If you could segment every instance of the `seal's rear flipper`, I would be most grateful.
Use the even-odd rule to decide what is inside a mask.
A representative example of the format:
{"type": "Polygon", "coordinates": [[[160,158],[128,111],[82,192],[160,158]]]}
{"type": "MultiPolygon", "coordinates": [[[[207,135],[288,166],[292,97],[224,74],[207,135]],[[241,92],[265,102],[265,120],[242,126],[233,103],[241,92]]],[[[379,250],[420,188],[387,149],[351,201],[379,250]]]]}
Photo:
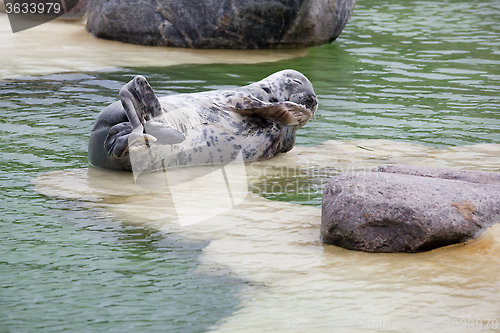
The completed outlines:
{"type": "Polygon", "coordinates": [[[133,131],[133,125],[129,122],[124,122],[115,125],[110,128],[104,141],[104,149],[108,159],[117,165],[123,170],[132,171],[129,155],[131,146],[145,147],[149,144],[157,141],[155,137],[147,134],[139,133],[133,131]]]}
{"type": "Polygon", "coordinates": [[[130,122],[136,132],[139,127],[142,133],[144,123],[149,120],[162,115],[162,110],[161,105],[154,91],[147,81],[143,76],[138,75],[121,89],[119,94],[122,105],[128,117],[130,122]]]}
{"type": "MultiPolygon", "coordinates": [[[[185,140],[184,135],[175,129],[155,120],[163,116],[163,111],[160,103],[154,91],[147,81],[143,76],[137,75],[120,90],[120,100],[132,127],[132,131],[140,136],[143,133],[158,139],[158,143],[165,144],[174,144],[179,143],[185,140]]],[[[133,143],[132,140],[129,145],[133,143]]]]}
{"type": "Polygon", "coordinates": [[[312,118],[312,113],[304,106],[296,103],[287,101],[283,102],[269,103],[251,98],[253,99],[245,99],[242,103],[238,103],[234,106],[230,107],[231,111],[247,116],[254,116],[261,117],[285,126],[302,126],[306,124],[308,120],[312,118]]]}
{"type": "Polygon", "coordinates": [[[161,123],[153,121],[147,121],[144,125],[146,135],[152,136],[157,139],[157,144],[166,144],[170,145],[180,143],[185,140],[185,136],[179,131],[173,128],[168,127],[161,123]]]}

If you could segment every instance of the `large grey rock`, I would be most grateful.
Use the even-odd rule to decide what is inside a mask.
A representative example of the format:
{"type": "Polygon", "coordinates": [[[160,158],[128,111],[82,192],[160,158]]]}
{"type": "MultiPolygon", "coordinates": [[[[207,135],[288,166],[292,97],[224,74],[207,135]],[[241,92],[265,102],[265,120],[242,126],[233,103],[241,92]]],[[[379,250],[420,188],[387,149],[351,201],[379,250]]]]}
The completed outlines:
{"type": "Polygon", "coordinates": [[[343,174],[331,179],[325,188],[323,196],[321,238],[324,242],[346,248],[370,252],[420,252],[476,238],[487,228],[500,220],[500,174],[474,171],[463,171],[450,169],[397,165],[379,167],[369,172],[343,174]]]}
{"type": "Polygon", "coordinates": [[[355,0],[181,0],[91,0],[88,12],[87,30],[96,37],[143,45],[168,46],[194,48],[218,48],[241,49],[276,48],[295,48],[323,44],[333,41],[341,32],[351,15],[355,4],[355,0]]]}

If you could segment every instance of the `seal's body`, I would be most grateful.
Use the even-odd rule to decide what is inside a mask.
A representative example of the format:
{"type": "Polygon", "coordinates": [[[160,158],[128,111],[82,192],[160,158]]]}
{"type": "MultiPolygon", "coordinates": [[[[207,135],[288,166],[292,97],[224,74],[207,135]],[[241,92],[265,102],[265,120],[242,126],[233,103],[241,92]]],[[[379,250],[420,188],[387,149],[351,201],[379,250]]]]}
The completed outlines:
{"type": "Polygon", "coordinates": [[[298,71],[286,70],[274,74],[258,82],[238,88],[189,94],[172,95],[158,98],[143,76],[137,76],[120,90],[120,102],[113,103],[99,114],[92,130],[89,145],[89,159],[91,164],[99,167],[116,170],[129,171],[136,167],[150,171],[162,168],[225,163],[232,162],[240,152],[245,161],[267,159],[279,153],[288,151],[294,147],[296,130],[304,125],[310,119],[317,109],[317,98],[308,79],[298,71]]]}

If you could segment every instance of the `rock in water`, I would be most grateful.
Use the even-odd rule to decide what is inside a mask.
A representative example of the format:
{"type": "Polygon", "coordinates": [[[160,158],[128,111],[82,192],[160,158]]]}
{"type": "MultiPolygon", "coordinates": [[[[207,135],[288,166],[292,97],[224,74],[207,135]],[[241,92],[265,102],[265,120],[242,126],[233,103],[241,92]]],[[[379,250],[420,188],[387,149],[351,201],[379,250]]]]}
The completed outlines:
{"type": "Polygon", "coordinates": [[[326,243],[350,249],[372,252],[421,252],[448,245],[468,241],[481,235],[486,228],[500,221],[500,174],[485,172],[401,165],[389,165],[376,168],[370,172],[363,172],[340,175],[331,179],[324,190],[322,210],[321,239],[326,243]]]}
{"type": "Polygon", "coordinates": [[[96,37],[143,45],[166,46],[193,48],[218,48],[241,49],[278,48],[297,48],[323,44],[333,41],[341,32],[351,15],[355,4],[355,0],[297,0],[293,1],[281,0],[158,0],[154,1],[136,0],[94,0],[89,4],[87,30],[96,37]]]}

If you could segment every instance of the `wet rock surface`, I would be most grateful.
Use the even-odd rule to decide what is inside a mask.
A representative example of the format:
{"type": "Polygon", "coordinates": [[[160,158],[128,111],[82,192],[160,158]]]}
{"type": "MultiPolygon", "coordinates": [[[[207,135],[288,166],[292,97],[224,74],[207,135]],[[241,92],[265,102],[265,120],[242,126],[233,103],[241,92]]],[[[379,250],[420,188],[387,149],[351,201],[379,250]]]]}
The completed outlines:
{"type": "Polygon", "coordinates": [[[486,228],[500,221],[500,174],[496,173],[403,165],[389,165],[376,168],[369,172],[342,174],[331,179],[325,188],[323,196],[321,234],[321,239],[326,243],[350,249],[372,252],[421,252],[448,245],[468,241],[481,235],[486,228]]]}
{"type": "Polygon", "coordinates": [[[341,32],[352,14],[356,0],[297,0],[293,1],[277,0],[181,0],[158,0],[154,1],[136,0],[94,0],[89,4],[87,30],[96,37],[143,45],[168,46],[191,48],[218,48],[241,49],[278,48],[293,48],[324,44],[333,41],[341,32]]]}

